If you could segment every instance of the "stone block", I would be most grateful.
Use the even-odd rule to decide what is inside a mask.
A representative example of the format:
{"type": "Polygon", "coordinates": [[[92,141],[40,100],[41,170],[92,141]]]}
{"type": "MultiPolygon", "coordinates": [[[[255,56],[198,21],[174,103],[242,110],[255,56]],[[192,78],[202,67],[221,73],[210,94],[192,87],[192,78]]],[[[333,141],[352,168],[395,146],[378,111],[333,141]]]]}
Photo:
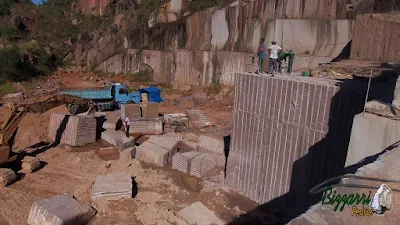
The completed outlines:
{"type": "Polygon", "coordinates": [[[124,149],[119,152],[120,155],[120,159],[125,160],[127,160],[134,159],[136,154],[136,149],[135,147],[132,147],[124,149]]]}
{"type": "Polygon", "coordinates": [[[162,120],[158,119],[141,119],[139,120],[131,121],[130,131],[130,134],[162,134],[163,132],[163,127],[162,120]]]}
{"type": "Polygon", "coordinates": [[[31,225],[60,225],[75,224],[79,225],[81,224],[85,224],[95,215],[96,211],[92,207],[85,205],[81,204],[75,199],[69,195],[59,195],[52,198],[39,200],[33,203],[30,210],[28,218],[27,223],[31,225]]]}
{"type": "Polygon", "coordinates": [[[82,146],[96,141],[96,127],[97,123],[95,118],[88,117],[84,117],[68,115],[57,113],[52,113],[49,124],[49,138],[54,141],[58,141],[62,143],[74,146],[82,146]]]}
{"type": "Polygon", "coordinates": [[[217,164],[218,156],[217,154],[207,153],[201,153],[201,154],[192,159],[190,165],[190,175],[194,176],[198,178],[202,178],[205,174],[214,168],[217,164]]]}
{"type": "Polygon", "coordinates": [[[121,150],[132,147],[135,145],[135,138],[133,137],[126,137],[126,134],[123,132],[121,131],[107,130],[103,132],[102,131],[101,138],[104,140],[113,145],[117,147],[121,150]]]}
{"type": "Polygon", "coordinates": [[[151,102],[144,102],[139,104],[142,110],[142,116],[145,118],[158,118],[159,116],[159,103],[151,102]]]}
{"type": "Polygon", "coordinates": [[[103,124],[103,129],[106,129],[115,130],[119,129],[120,125],[121,124],[122,124],[121,118],[121,114],[120,110],[110,112],[106,117],[106,121],[103,124]]]}
{"type": "Polygon", "coordinates": [[[219,154],[224,154],[224,142],[223,138],[212,137],[208,136],[200,136],[198,141],[197,144],[197,150],[201,152],[207,152],[219,154]]]}
{"type": "Polygon", "coordinates": [[[193,127],[198,128],[204,128],[210,126],[211,126],[211,122],[205,116],[201,111],[202,110],[186,110],[186,112],[190,121],[190,123],[193,127]]]}
{"type": "Polygon", "coordinates": [[[131,115],[129,116],[130,120],[139,119],[141,116],[141,108],[139,104],[122,104],[121,107],[120,117],[124,122],[124,119],[126,115],[131,115]]]}
{"type": "Polygon", "coordinates": [[[96,200],[100,198],[105,198],[109,200],[116,200],[124,198],[132,198],[132,192],[133,186],[131,174],[110,174],[106,175],[97,176],[92,188],[92,200],[96,200]]]}
{"type": "Polygon", "coordinates": [[[162,147],[147,141],[141,145],[137,147],[136,148],[136,159],[137,159],[144,162],[154,164],[158,166],[164,166],[168,163],[169,153],[167,150],[162,147]]]}
{"type": "Polygon", "coordinates": [[[214,212],[210,210],[200,202],[196,202],[191,205],[187,207],[186,207],[177,213],[178,216],[185,220],[188,224],[205,225],[215,224],[216,225],[222,225],[226,223],[217,217],[214,212]]]}
{"type": "Polygon", "coordinates": [[[172,139],[167,136],[166,137],[162,136],[151,136],[148,140],[148,142],[152,143],[161,147],[167,150],[169,154],[168,161],[171,161],[173,156],[178,150],[178,143],[179,141],[172,139]]]}
{"type": "Polygon", "coordinates": [[[351,166],[355,164],[368,157],[379,154],[392,144],[398,141],[400,134],[400,121],[394,120],[379,116],[369,113],[360,113],[355,116],[353,122],[349,145],[348,147],[347,156],[345,164],[345,167],[351,166]]]}
{"type": "Polygon", "coordinates": [[[192,152],[178,153],[177,153],[173,156],[172,161],[172,168],[179,171],[189,174],[190,168],[190,164],[191,160],[201,154],[200,152],[194,151],[190,151],[192,152]]]}

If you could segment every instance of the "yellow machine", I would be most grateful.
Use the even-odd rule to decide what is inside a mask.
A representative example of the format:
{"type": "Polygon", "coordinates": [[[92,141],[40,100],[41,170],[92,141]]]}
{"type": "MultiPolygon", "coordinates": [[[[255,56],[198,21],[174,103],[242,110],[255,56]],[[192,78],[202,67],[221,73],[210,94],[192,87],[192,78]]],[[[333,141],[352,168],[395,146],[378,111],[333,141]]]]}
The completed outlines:
{"type": "Polygon", "coordinates": [[[88,100],[66,95],[56,95],[32,104],[25,104],[22,106],[10,106],[10,113],[6,120],[0,125],[0,168],[0,178],[0,186],[6,186],[14,182],[17,178],[16,173],[11,169],[3,167],[12,161],[21,160],[23,169],[29,172],[33,172],[39,169],[41,165],[39,160],[34,157],[28,156],[24,156],[23,152],[12,155],[11,149],[12,145],[11,140],[18,127],[19,123],[27,112],[38,113],[42,113],[50,109],[63,104],[69,104],[90,105],[88,100]]]}

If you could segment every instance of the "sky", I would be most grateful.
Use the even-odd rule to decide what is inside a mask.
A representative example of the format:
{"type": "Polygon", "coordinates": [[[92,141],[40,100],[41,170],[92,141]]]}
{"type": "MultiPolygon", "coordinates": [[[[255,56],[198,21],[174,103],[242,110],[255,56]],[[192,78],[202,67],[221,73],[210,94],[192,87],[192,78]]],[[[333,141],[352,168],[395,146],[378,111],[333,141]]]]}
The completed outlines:
{"type": "Polygon", "coordinates": [[[37,5],[43,2],[41,1],[43,0],[32,0],[33,3],[37,5]]]}

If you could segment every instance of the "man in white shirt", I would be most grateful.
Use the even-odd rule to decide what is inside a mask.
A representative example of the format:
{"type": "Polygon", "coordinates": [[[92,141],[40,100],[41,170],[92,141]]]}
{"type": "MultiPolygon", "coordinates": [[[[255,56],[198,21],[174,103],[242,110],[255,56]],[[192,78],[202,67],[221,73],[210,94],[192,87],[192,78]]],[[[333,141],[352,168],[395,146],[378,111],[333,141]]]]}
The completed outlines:
{"type": "Polygon", "coordinates": [[[274,74],[277,70],[277,63],[279,54],[281,51],[282,50],[280,46],[276,45],[276,41],[271,41],[272,45],[269,47],[268,51],[270,55],[269,60],[269,65],[268,74],[274,74]]]}
{"type": "Polygon", "coordinates": [[[130,120],[128,116],[130,115],[128,114],[125,118],[125,123],[126,133],[126,137],[129,137],[129,132],[130,124],[130,120]]]}

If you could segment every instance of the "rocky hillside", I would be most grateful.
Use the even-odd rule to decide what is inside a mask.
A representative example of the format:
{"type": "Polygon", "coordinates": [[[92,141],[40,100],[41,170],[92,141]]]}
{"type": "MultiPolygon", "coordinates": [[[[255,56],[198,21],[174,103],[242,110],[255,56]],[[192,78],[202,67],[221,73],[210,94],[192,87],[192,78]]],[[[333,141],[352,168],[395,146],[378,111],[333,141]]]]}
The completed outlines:
{"type": "MultiPolygon", "coordinates": [[[[119,69],[107,69],[108,72],[134,72],[133,67],[144,67],[127,63],[129,52],[140,52],[149,50],[173,52],[179,50],[202,51],[188,57],[203,59],[203,51],[218,51],[251,53],[255,51],[260,37],[270,40],[275,39],[285,47],[295,48],[297,54],[308,56],[305,62],[299,62],[307,65],[319,63],[314,58],[331,58],[336,56],[351,39],[353,20],[360,13],[397,11],[400,4],[389,0],[333,0],[170,0],[49,0],[43,5],[35,6],[28,0],[6,0],[0,3],[0,60],[13,70],[0,69],[0,82],[8,79],[15,80],[24,80],[35,74],[40,75],[48,73],[58,67],[71,65],[86,66],[96,69],[110,68],[110,59],[121,56],[125,60],[119,60],[119,69]],[[13,52],[13,62],[5,60],[13,52]],[[30,68],[29,76],[23,76],[27,71],[26,67],[30,68]],[[303,32],[304,28],[311,31],[303,32]]],[[[168,53],[172,58],[171,65],[156,65],[156,67],[177,67],[176,55],[168,53]]],[[[205,65],[195,63],[193,58],[194,70],[198,71],[205,65]]],[[[152,65],[144,63],[153,71],[158,70],[152,65]]],[[[142,62],[143,54],[134,56],[142,62]]],[[[206,70],[216,71],[215,67],[206,70]]]]}

